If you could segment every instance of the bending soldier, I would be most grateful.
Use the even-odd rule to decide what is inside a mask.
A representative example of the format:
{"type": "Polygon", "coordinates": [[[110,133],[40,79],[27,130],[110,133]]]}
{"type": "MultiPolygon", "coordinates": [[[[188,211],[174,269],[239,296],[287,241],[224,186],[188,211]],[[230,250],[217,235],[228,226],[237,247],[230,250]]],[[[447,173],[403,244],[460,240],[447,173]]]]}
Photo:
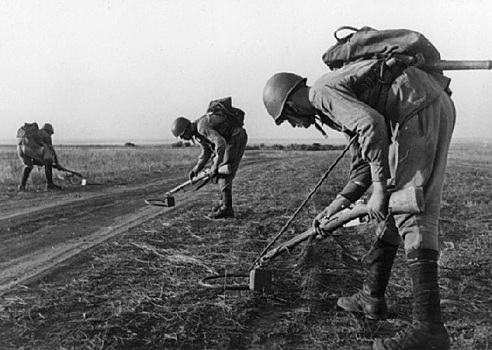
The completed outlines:
{"type": "Polygon", "coordinates": [[[25,131],[21,134],[18,134],[17,147],[18,154],[24,165],[21,182],[18,188],[20,192],[26,190],[26,184],[34,165],[39,166],[44,166],[47,183],[47,189],[52,190],[58,190],[62,188],[53,182],[53,165],[59,164],[58,163],[57,155],[53,145],[51,136],[54,134],[54,129],[52,125],[48,123],[44,124],[42,128],[38,129],[37,123],[29,124],[26,123],[24,127],[25,131]]]}
{"type": "Polygon", "coordinates": [[[439,256],[438,239],[438,223],[448,150],[455,123],[455,111],[448,87],[450,79],[438,73],[428,73],[415,67],[406,67],[397,74],[393,75],[382,90],[378,83],[386,77],[380,77],[382,60],[356,61],[322,76],[311,86],[306,86],[306,78],[290,73],[278,73],[271,77],[264,88],[263,99],[266,109],[278,125],[287,120],[293,127],[308,127],[314,124],[319,130],[324,123],[331,128],[344,133],[347,138],[355,138],[350,149],[352,157],[348,183],[332,203],[317,216],[313,224],[318,225],[321,218],[332,215],[359,199],[372,184],[373,191],[367,205],[371,218],[377,222],[377,241],[365,261],[369,271],[361,290],[352,296],[339,298],[337,304],[347,311],[364,313],[369,319],[385,319],[387,315],[385,292],[399,243],[403,240],[408,264],[413,282],[413,326],[395,338],[375,340],[374,349],[449,349],[450,343],[448,333],[442,322],[438,281],[437,261],[439,256]],[[412,185],[424,188],[425,211],[419,214],[387,215],[388,183],[397,190],[412,185]]]}
{"type": "Polygon", "coordinates": [[[213,163],[210,169],[212,178],[217,178],[221,194],[221,199],[218,205],[214,206],[212,212],[209,217],[213,219],[228,218],[234,217],[232,194],[233,180],[237,171],[245,149],[248,137],[243,125],[244,112],[232,106],[231,97],[211,102],[207,114],[192,122],[186,118],[180,117],[175,120],[172,127],[173,136],[186,140],[197,141],[202,148],[197,162],[189,174],[190,181],[202,170],[214,153],[213,163]]]}

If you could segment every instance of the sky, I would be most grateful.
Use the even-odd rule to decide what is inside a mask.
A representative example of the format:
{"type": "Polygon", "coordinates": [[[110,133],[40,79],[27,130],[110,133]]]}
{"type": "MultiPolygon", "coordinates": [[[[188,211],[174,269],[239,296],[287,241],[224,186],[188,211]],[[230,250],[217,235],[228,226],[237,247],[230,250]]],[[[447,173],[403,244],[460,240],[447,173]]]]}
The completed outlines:
{"type": "MultiPolygon", "coordinates": [[[[25,122],[52,123],[55,129],[54,144],[74,140],[123,141],[158,140],[172,140],[171,125],[176,117],[183,116],[193,120],[204,114],[211,99],[232,96],[233,104],[246,112],[245,124],[250,140],[291,139],[311,139],[315,142],[323,142],[322,136],[314,129],[294,129],[288,124],[276,126],[262,104],[263,87],[270,76],[280,71],[289,71],[308,78],[308,85],[329,70],[321,60],[322,53],[336,42],[332,32],[344,25],[356,27],[369,26],[376,29],[411,29],[423,33],[439,50],[444,60],[492,60],[492,2],[488,0],[459,1],[453,0],[343,0],[99,0],[0,0],[0,116],[1,120],[0,139],[14,143],[17,128],[25,122]]],[[[455,138],[492,138],[492,70],[474,71],[448,71],[457,111],[455,138]]],[[[329,132],[331,138],[341,137],[336,132],[329,132]]]]}

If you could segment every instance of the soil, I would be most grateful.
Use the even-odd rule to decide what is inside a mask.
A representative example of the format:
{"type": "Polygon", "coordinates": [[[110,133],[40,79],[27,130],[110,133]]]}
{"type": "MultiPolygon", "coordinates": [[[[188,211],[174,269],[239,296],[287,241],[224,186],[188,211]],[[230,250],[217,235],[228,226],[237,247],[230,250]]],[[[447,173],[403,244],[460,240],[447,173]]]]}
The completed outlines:
{"type": "MultiPolygon", "coordinates": [[[[0,235],[2,242],[0,249],[0,296],[15,286],[35,282],[38,278],[48,275],[52,269],[56,268],[58,276],[63,276],[63,269],[70,269],[72,273],[77,266],[75,257],[80,253],[94,247],[110,238],[137,226],[159,215],[172,217],[175,210],[192,206],[194,202],[193,192],[182,191],[178,192],[175,207],[168,208],[146,205],[145,198],[162,198],[166,192],[187,180],[181,176],[172,178],[161,179],[132,185],[123,185],[112,187],[92,185],[58,191],[36,192],[22,192],[12,195],[4,195],[0,204],[0,235]]],[[[258,159],[248,159],[243,162],[242,168],[252,171],[261,164],[265,167],[265,162],[258,159]]]]}
{"type": "Polygon", "coordinates": [[[16,285],[28,283],[37,277],[47,274],[54,267],[72,258],[79,253],[92,247],[161,213],[162,209],[146,205],[144,199],[159,191],[163,185],[163,181],[155,181],[149,183],[131,186],[121,186],[113,188],[102,188],[94,186],[87,186],[77,190],[40,193],[22,193],[18,196],[3,201],[0,205],[0,219],[2,243],[0,250],[0,292],[4,292],[16,285]]]}

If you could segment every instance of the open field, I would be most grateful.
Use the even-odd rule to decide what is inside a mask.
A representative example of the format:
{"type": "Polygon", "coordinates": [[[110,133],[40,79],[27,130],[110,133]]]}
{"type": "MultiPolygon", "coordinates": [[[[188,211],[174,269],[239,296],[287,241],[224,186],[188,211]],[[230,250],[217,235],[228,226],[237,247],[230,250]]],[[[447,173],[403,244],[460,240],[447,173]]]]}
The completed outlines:
{"type": "MultiPolygon", "coordinates": [[[[174,149],[164,145],[158,146],[127,147],[121,146],[91,146],[55,146],[61,165],[68,169],[81,173],[88,178],[89,183],[101,185],[121,185],[144,181],[171,173],[178,173],[185,170],[188,165],[196,158],[198,151],[196,147],[178,148],[174,149]]],[[[14,146],[0,146],[0,157],[2,164],[0,171],[0,191],[5,192],[15,192],[16,188],[20,181],[20,176],[23,166],[18,157],[14,146]]],[[[43,190],[46,183],[43,169],[36,166],[27,185],[37,192],[43,190]]],[[[54,170],[55,183],[58,175],[59,181],[64,187],[75,188],[80,188],[80,180],[76,178],[64,179],[66,173],[54,170]]]]}
{"type": "MultiPolygon", "coordinates": [[[[402,250],[395,264],[387,295],[390,308],[390,321],[370,322],[336,308],[336,298],[354,293],[362,282],[364,272],[361,266],[349,259],[330,238],[294,250],[271,261],[264,267],[273,271],[274,287],[269,293],[204,288],[198,285],[200,278],[217,273],[245,273],[258,255],[284,225],[341,151],[247,151],[235,182],[234,192],[236,219],[212,221],[204,217],[218,198],[216,186],[209,185],[196,192],[177,193],[175,208],[160,208],[145,206],[143,199],[162,193],[183,181],[198,152],[197,148],[167,149],[141,148],[60,149],[60,159],[64,166],[88,175],[88,179],[101,185],[81,187],[79,183],[67,183],[68,189],[58,194],[41,191],[45,178],[32,179],[33,192],[19,193],[14,192],[21,163],[8,150],[1,154],[4,178],[0,179],[3,200],[0,206],[0,234],[3,244],[0,251],[0,349],[343,349],[370,348],[373,337],[393,334],[411,322],[411,286],[402,250]],[[21,271],[22,276],[11,276],[5,271],[21,271]]],[[[492,221],[490,213],[492,186],[492,145],[459,144],[451,149],[441,219],[441,241],[440,280],[443,312],[452,340],[452,349],[492,349],[492,256],[492,221]]],[[[348,161],[347,156],[335,169],[284,235],[287,239],[309,227],[312,219],[344,185],[348,161]]],[[[337,230],[339,240],[355,255],[362,256],[372,244],[371,224],[337,230]]]]}

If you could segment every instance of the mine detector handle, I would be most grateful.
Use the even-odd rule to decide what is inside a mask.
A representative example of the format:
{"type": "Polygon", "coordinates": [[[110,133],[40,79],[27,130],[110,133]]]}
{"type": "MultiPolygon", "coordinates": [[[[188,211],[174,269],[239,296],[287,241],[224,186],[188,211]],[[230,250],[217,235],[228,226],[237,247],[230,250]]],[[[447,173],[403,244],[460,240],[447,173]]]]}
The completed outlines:
{"type": "Polygon", "coordinates": [[[144,200],[147,204],[155,206],[170,207],[175,207],[175,199],[173,195],[175,193],[190,185],[192,185],[202,180],[202,183],[194,190],[197,190],[203,186],[208,183],[211,178],[210,169],[205,170],[200,172],[193,178],[181,184],[176,187],[165,193],[165,198],[151,198],[144,200]]]}
{"type": "Polygon", "coordinates": [[[54,168],[60,171],[64,171],[72,174],[77,176],[81,178],[84,176],[79,173],[65,168],[59,164],[53,164],[53,168],[54,168]]]}
{"type": "Polygon", "coordinates": [[[166,193],[166,196],[170,196],[186,187],[190,185],[192,185],[202,180],[208,180],[210,177],[210,173],[209,168],[205,170],[200,172],[194,178],[183,183],[177,186],[166,193]]]}
{"type": "MultiPolygon", "coordinates": [[[[396,191],[390,194],[390,198],[388,207],[391,214],[416,213],[424,212],[424,204],[423,189],[420,187],[412,187],[414,186],[396,191]]],[[[321,231],[327,234],[332,232],[353,220],[368,215],[366,203],[356,203],[350,208],[337,213],[331,217],[321,220],[320,225],[321,231]]],[[[294,247],[313,236],[317,236],[318,234],[311,226],[311,228],[267,252],[258,262],[256,268],[260,268],[262,264],[286,251],[290,251],[294,247]]]]}

